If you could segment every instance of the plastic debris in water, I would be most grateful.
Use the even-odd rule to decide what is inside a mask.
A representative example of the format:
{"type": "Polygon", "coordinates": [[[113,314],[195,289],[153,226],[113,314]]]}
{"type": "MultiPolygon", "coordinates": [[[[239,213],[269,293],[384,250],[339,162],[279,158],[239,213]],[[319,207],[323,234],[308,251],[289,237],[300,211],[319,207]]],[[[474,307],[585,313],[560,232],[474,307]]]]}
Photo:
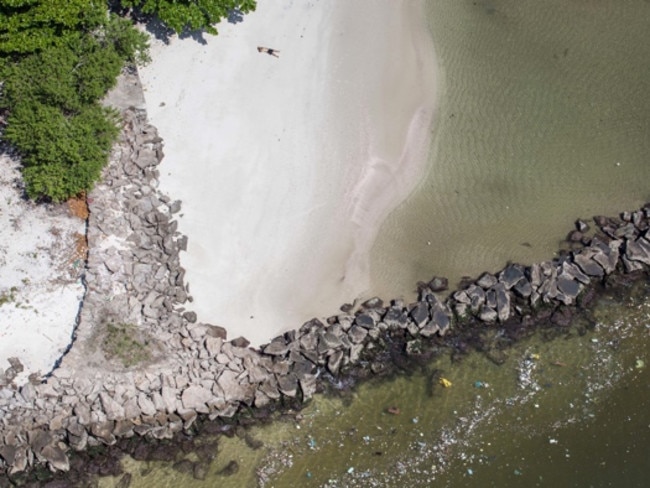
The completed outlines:
{"type": "Polygon", "coordinates": [[[418,417],[414,417],[413,419],[412,417],[412,422],[413,424],[417,424],[419,420],[418,417]]]}
{"type": "Polygon", "coordinates": [[[315,449],[316,445],[316,442],[314,438],[310,437],[308,442],[310,449],[315,449]]]}
{"type": "Polygon", "coordinates": [[[312,473],[309,471],[307,471],[306,476],[307,478],[311,478],[312,477],[312,473]]]}
{"type": "Polygon", "coordinates": [[[528,357],[532,360],[538,360],[542,357],[540,355],[536,353],[533,353],[528,357]]]}
{"type": "Polygon", "coordinates": [[[440,378],[439,382],[444,388],[448,388],[452,386],[452,382],[445,378],[440,378]]]}
{"type": "Polygon", "coordinates": [[[347,473],[350,474],[354,473],[354,467],[350,467],[349,469],[348,467],[347,473]]]}
{"type": "Polygon", "coordinates": [[[643,359],[638,359],[640,358],[636,359],[635,366],[636,369],[641,369],[645,367],[645,363],[643,359]]]}
{"type": "Polygon", "coordinates": [[[557,439],[551,438],[549,440],[549,444],[558,444],[559,441],[557,439]]]}
{"type": "Polygon", "coordinates": [[[473,470],[470,468],[468,468],[467,471],[468,475],[471,475],[469,476],[473,475],[473,470]]]}
{"type": "Polygon", "coordinates": [[[515,475],[517,476],[521,476],[522,474],[522,473],[519,469],[515,469],[514,472],[515,475]]]}

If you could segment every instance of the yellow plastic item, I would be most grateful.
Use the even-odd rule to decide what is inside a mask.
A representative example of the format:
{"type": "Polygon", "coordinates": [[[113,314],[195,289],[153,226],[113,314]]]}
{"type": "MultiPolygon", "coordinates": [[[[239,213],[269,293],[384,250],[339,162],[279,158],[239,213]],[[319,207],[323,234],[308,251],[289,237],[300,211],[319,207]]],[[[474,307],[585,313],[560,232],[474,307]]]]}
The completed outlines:
{"type": "Polygon", "coordinates": [[[538,360],[540,359],[540,355],[536,353],[534,353],[530,355],[530,359],[534,360],[538,360]]]}
{"type": "Polygon", "coordinates": [[[444,388],[448,388],[452,386],[452,382],[447,379],[443,378],[440,378],[439,382],[444,388]]]}

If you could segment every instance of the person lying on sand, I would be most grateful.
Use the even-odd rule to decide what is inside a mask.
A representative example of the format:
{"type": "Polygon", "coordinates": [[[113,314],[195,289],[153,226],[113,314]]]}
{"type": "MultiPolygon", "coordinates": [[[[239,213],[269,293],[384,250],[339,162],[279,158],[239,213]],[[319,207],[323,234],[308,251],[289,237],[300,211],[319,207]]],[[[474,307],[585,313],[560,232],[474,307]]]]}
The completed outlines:
{"type": "Polygon", "coordinates": [[[266,53],[277,58],[279,58],[278,54],[280,51],[270,48],[258,46],[257,48],[258,52],[262,53],[266,53]]]}

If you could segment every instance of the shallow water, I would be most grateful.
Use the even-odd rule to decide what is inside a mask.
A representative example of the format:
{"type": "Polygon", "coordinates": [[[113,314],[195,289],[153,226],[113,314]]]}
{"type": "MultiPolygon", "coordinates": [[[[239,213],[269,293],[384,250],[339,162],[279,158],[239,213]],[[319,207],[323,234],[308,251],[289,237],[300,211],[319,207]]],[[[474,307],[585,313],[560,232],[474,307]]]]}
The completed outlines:
{"type": "Polygon", "coordinates": [[[498,270],[509,260],[528,264],[550,258],[577,218],[590,218],[597,214],[614,215],[621,210],[633,210],[650,197],[650,3],[640,0],[575,1],[556,0],[430,0],[429,11],[432,34],[441,67],[441,104],[432,144],[429,173],[409,199],[392,213],[380,231],[370,259],[374,293],[386,298],[409,294],[418,280],[429,280],[433,275],[446,276],[455,284],[462,275],[476,276],[483,270],[498,270]]]}
{"type": "MultiPolygon", "coordinates": [[[[431,363],[423,372],[378,383],[364,385],[344,399],[319,396],[304,410],[301,423],[281,421],[266,427],[250,428],[249,436],[265,443],[262,448],[252,451],[241,438],[220,439],[217,459],[204,482],[176,472],[168,464],[125,462],[126,469],[133,474],[132,487],[210,486],[231,487],[275,486],[366,487],[428,486],[435,479],[435,486],[514,486],[639,487],[647,485],[647,449],[650,444],[650,305],[648,301],[650,286],[645,283],[642,295],[626,297],[622,303],[603,299],[595,312],[595,327],[586,327],[587,322],[578,321],[564,334],[550,340],[548,332],[541,332],[508,350],[506,362],[499,367],[477,352],[452,365],[447,353],[431,363]],[[232,460],[239,462],[239,472],[229,477],[218,474],[232,460]],[[438,379],[447,378],[453,385],[444,389],[438,379]],[[386,413],[389,407],[399,407],[399,415],[386,413]]],[[[102,487],[115,486],[115,480],[103,480],[102,487]]]]}

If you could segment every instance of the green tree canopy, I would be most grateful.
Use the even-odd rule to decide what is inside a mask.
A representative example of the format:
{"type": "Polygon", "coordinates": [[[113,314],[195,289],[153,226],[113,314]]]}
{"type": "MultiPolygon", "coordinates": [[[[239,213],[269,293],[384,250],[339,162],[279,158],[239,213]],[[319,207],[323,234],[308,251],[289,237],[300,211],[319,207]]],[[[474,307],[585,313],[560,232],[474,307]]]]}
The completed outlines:
{"type": "Polygon", "coordinates": [[[204,30],[209,33],[216,34],[215,24],[227,17],[230,12],[234,10],[246,13],[256,10],[256,0],[120,0],[121,5],[128,8],[133,8],[145,14],[158,17],[160,21],[177,33],[187,30],[204,30]]]}
{"type": "Polygon", "coordinates": [[[106,3],[96,0],[0,0],[0,60],[4,61],[0,67],[1,92],[0,107],[7,117],[3,137],[20,153],[27,194],[33,198],[45,197],[58,201],[90,189],[99,176],[118,132],[115,114],[98,103],[114,84],[125,62],[141,59],[146,56],[147,36],[135,29],[130,21],[109,13],[106,3]]]}

